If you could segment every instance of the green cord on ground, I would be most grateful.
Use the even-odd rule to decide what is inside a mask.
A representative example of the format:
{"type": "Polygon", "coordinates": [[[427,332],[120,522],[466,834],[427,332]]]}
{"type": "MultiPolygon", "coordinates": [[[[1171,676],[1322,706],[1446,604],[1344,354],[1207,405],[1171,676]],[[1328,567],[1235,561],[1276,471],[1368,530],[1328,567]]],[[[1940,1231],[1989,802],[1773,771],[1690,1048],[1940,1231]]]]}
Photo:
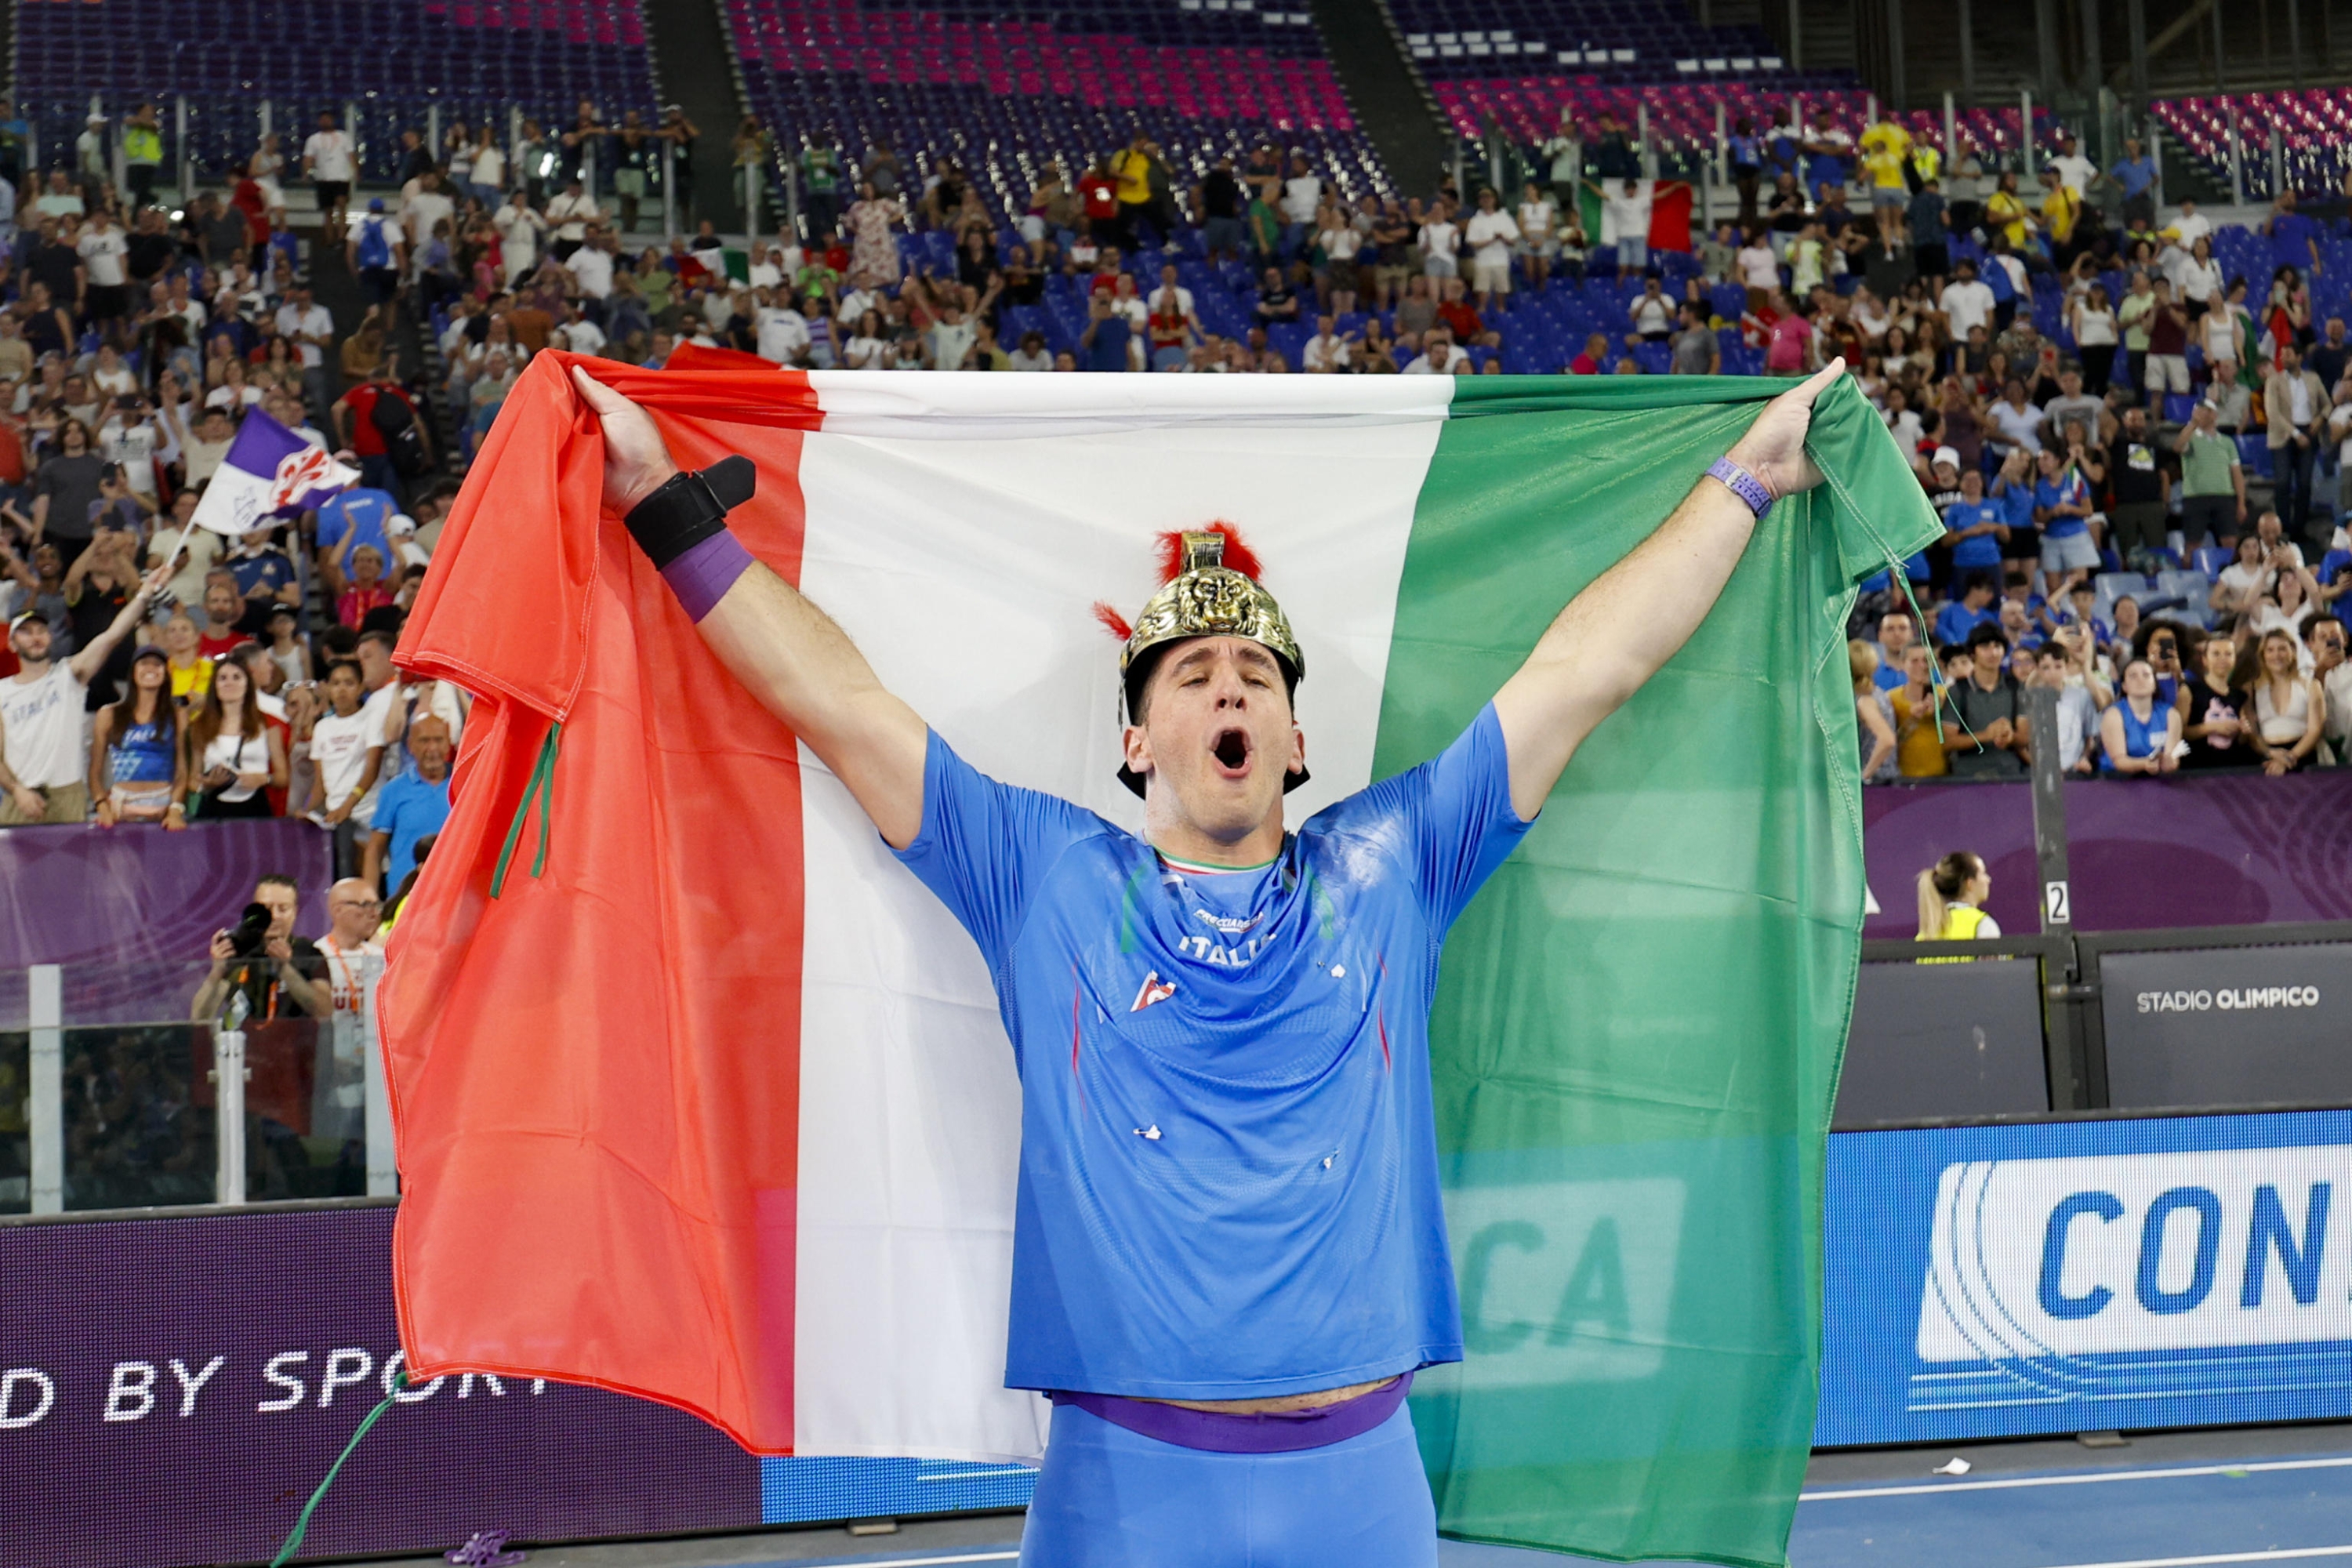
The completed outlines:
{"type": "Polygon", "coordinates": [[[313,1514],[328,1492],[341,1468],[373,1425],[394,1405],[399,1393],[411,1387],[404,1368],[395,1373],[386,1395],[361,1423],[301,1511],[286,1541],[271,1562],[270,1568],[283,1568],[299,1551],[313,1514]]]}

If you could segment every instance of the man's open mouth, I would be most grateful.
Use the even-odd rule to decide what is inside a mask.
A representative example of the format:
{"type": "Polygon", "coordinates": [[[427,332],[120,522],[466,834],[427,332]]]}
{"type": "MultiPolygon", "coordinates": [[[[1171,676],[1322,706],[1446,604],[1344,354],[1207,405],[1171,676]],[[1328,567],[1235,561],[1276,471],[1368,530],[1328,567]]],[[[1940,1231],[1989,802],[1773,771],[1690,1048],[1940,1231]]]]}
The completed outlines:
{"type": "Polygon", "coordinates": [[[1251,754],[1251,741],[1246,731],[1239,729],[1227,729],[1219,732],[1213,743],[1213,754],[1226,777],[1239,777],[1246,773],[1251,754]]]}

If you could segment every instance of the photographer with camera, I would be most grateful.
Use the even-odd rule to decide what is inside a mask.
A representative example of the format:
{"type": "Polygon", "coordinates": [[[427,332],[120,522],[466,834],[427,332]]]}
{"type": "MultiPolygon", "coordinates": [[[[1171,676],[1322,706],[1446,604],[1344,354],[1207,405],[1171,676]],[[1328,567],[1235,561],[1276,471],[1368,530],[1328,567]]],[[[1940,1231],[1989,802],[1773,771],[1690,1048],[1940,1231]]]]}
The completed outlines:
{"type": "Polygon", "coordinates": [[[191,1004],[191,1018],[199,1023],[215,1023],[234,1008],[236,993],[244,995],[245,1012],[235,1022],[297,1016],[327,1017],[332,1011],[332,997],[325,980],[327,964],[311,940],[292,934],[299,903],[299,886],[292,877],[272,873],[259,879],[253,898],[236,926],[216,931],[210,946],[211,969],[191,1004]]]}

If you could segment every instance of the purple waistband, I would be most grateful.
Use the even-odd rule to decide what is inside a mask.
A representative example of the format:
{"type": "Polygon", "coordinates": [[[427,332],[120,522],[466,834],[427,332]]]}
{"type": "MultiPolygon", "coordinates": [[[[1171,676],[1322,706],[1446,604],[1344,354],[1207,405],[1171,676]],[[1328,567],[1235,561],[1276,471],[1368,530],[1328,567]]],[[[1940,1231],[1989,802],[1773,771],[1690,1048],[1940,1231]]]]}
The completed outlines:
{"type": "Polygon", "coordinates": [[[1393,1415],[1409,1393],[1412,1373],[1406,1373],[1381,1386],[1340,1403],[1301,1411],[1252,1414],[1197,1410],[1159,1402],[1112,1395],[1056,1391],[1048,1395],[1055,1405],[1069,1405],[1140,1436],[1192,1449],[1233,1454],[1265,1454],[1306,1450],[1337,1444],[1375,1429],[1393,1415]]]}
{"type": "Polygon", "coordinates": [[[698,542],[660,570],[664,579],[696,624],[705,617],[754,560],[731,532],[723,530],[698,542]]]}

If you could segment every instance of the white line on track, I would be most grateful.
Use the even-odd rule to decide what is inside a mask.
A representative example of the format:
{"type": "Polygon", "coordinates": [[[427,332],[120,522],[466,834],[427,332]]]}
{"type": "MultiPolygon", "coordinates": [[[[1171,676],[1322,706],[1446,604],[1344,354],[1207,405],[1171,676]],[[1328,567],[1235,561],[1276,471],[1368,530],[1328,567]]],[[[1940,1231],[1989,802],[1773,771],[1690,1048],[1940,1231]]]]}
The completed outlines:
{"type": "MultiPolygon", "coordinates": [[[[2335,1468],[2352,1468],[2352,1456],[2319,1458],[2148,1469],[2015,1477],[1983,1480],[1801,1492],[1800,1500],[1809,1502],[1982,1490],[2247,1474],[2335,1468]]],[[[2260,1560],[2225,1557],[2164,1560],[2181,1563],[2260,1560]]],[[[2329,1548],[2327,1552],[2352,1552],[2352,1548],[2329,1548]]],[[[2133,1568],[2127,1564],[2115,1564],[2112,1568],[2133,1568]]]]}
{"type": "Polygon", "coordinates": [[[978,1470],[918,1475],[918,1482],[945,1482],[1023,1475],[1035,1476],[1038,1472],[1037,1468],[1030,1466],[1013,1466],[1003,1468],[978,1470]]]}
{"type": "Polygon", "coordinates": [[[2073,1565],[2069,1568],[2197,1568],[2201,1565],[2273,1562],[2299,1559],[2352,1556],[2352,1544],[2326,1547],[2283,1549],[2231,1553],[2138,1560],[2073,1565]]]}

